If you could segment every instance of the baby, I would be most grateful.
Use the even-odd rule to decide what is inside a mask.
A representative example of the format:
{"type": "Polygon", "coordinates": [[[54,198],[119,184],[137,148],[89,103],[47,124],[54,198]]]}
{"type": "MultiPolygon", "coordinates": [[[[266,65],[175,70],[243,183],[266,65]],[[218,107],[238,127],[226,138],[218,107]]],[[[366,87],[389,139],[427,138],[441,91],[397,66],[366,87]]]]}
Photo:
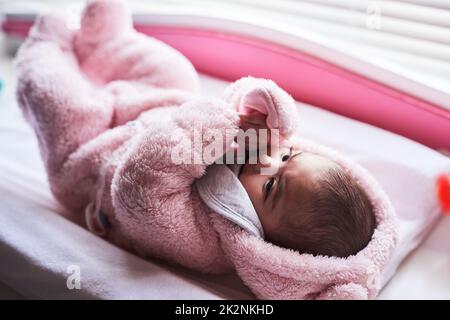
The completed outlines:
{"type": "MultiPolygon", "coordinates": [[[[277,245],[309,254],[345,257],[355,254],[367,246],[375,228],[375,218],[373,212],[373,207],[365,192],[348,173],[335,162],[323,156],[309,152],[303,152],[290,145],[282,145],[274,144],[269,153],[265,155],[264,161],[257,161],[253,164],[246,164],[240,169],[238,177],[249,196],[261,222],[267,240],[277,245]],[[268,169],[276,174],[268,175],[261,168],[268,169]]],[[[253,129],[258,130],[267,128],[265,116],[257,112],[241,115],[240,125],[244,130],[253,129]]]]}
{"type": "Polygon", "coordinates": [[[395,240],[389,219],[391,212],[389,204],[365,174],[342,167],[346,160],[314,152],[292,141],[298,124],[295,103],[289,95],[269,80],[246,78],[231,84],[221,98],[200,97],[198,76],[189,61],[175,50],[156,40],[135,32],[129,15],[119,1],[95,0],[84,9],[80,30],[68,30],[62,17],[49,15],[40,17],[16,57],[18,79],[17,96],[23,114],[35,131],[53,194],[72,214],[75,221],[85,217],[88,229],[115,244],[145,257],[156,257],[203,272],[220,273],[235,270],[259,298],[373,297],[380,287],[367,284],[368,279],[377,278],[389,256],[395,240]],[[281,144],[279,148],[271,136],[264,161],[248,161],[236,172],[213,162],[225,154],[216,154],[216,159],[202,157],[213,141],[212,137],[202,133],[200,144],[196,144],[196,130],[201,127],[218,131],[224,139],[224,153],[231,149],[240,129],[265,128],[279,130],[281,144]],[[199,158],[199,162],[173,163],[174,149],[199,158]],[[225,191],[208,193],[209,187],[220,179],[227,179],[230,183],[215,183],[225,191]],[[236,198],[230,196],[237,190],[244,190],[236,198]],[[255,112],[243,112],[249,105],[255,112]],[[249,205],[238,205],[247,198],[249,205]],[[221,197],[225,203],[214,201],[221,197]],[[335,257],[348,257],[341,261],[335,257]]]}

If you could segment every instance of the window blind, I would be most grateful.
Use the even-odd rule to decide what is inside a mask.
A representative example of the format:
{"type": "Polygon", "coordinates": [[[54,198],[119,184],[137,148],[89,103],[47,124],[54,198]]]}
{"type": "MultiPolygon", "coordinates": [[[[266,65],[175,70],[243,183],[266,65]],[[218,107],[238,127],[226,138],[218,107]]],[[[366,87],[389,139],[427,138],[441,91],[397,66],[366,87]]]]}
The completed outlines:
{"type": "Polygon", "coordinates": [[[308,30],[328,40],[327,45],[346,53],[355,55],[355,52],[367,62],[375,63],[437,90],[450,94],[450,0],[393,0],[389,1],[371,0],[199,0],[167,0],[164,2],[191,8],[196,7],[216,12],[228,13],[231,18],[235,12],[242,16],[247,15],[265,22],[270,21],[275,29],[278,23],[289,24],[293,30],[308,30]]]}
{"type": "MultiPolygon", "coordinates": [[[[300,36],[306,32],[310,35],[316,35],[323,45],[328,46],[343,53],[384,68],[450,96],[450,0],[129,0],[127,2],[135,14],[139,15],[153,12],[157,8],[163,8],[168,12],[174,12],[178,14],[200,12],[204,15],[226,17],[239,20],[249,18],[253,24],[259,24],[275,29],[282,25],[284,31],[288,29],[300,36]]],[[[13,7],[38,12],[41,8],[82,7],[85,0],[70,0],[66,1],[48,0],[35,1],[27,0],[0,0],[0,10],[13,7]]]]}

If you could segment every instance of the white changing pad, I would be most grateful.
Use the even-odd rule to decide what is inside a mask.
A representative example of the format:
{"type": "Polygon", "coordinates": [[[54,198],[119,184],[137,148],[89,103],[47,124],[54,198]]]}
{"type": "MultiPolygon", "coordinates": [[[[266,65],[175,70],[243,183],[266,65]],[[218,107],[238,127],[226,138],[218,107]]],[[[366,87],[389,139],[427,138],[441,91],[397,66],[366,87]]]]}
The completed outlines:
{"type": "MultiPolygon", "coordinates": [[[[163,262],[146,261],[113,246],[57,214],[64,212],[51,195],[39,155],[35,138],[31,130],[22,118],[14,100],[12,85],[0,96],[0,136],[0,281],[27,298],[105,298],[190,299],[253,298],[251,294],[236,275],[218,276],[203,275],[180,268],[167,267],[163,262]],[[74,265],[80,267],[81,289],[68,290],[66,283],[68,274],[67,269],[74,265]]],[[[367,167],[381,182],[402,218],[401,239],[400,246],[385,276],[387,280],[408,251],[416,247],[440,218],[433,196],[433,178],[436,173],[445,169],[450,173],[450,160],[434,151],[394,134],[308,106],[299,105],[304,135],[344,151],[367,167]]],[[[401,266],[394,278],[381,293],[380,298],[435,298],[450,299],[450,218],[442,218],[431,235],[401,266]]],[[[220,94],[227,83],[207,77],[201,77],[206,94],[220,94]]]]}

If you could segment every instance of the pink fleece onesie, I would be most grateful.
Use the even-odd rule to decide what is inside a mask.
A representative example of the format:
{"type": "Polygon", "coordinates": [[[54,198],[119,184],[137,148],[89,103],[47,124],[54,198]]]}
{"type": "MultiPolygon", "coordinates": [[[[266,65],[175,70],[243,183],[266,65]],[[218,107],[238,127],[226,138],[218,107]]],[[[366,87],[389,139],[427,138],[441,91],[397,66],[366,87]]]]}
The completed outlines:
{"type": "Polygon", "coordinates": [[[201,156],[203,147],[210,144],[212,137],[203,136],[201,148],[191,150],[194,129],[199,127],[216,129],[224,134],[226,146],[230,146],[238,129],[238,111],[249,105],[269,105],[268,125],[278,129],[284,137],[292,137],[298,123],[293,99],[270,80],[244,78],[230,85],[221,98],[200,97],[198,76],[190,63],[179,53],[166,45],[133,30],[130,16],[120,1],[91,1],[83,12],[80,30],[68,30],[63,17],[56,15],[44,15],[37,20],[28,38],[19,51],[16,61],[18,80],[17,96],[24,115],[35,131],[54,196],[75,215],[82,216],[87,208],[100,204],[99,210],[107,216],[110,225],[105,239],[145,257],[156,257],[203,272],[220,273],[235,270],[259,298],[374,298],[379,290],[379,277],[394,248],[396,240],[395,219],[393,210],[385,194],[365,170],[332,150],[301,139],[296,142],[299,147],[329,156],[349,170],[365,189],[374,205],[377,227],[372,240],[366,248],[356,255],[348,258],[316,257],[277,247],[251,234],[217,214],[203,202],[194,186],[195,181],[203,176],[211,161],[194,164],[173,164],[171,157],[174,148],[180,148],[201,156]]]}

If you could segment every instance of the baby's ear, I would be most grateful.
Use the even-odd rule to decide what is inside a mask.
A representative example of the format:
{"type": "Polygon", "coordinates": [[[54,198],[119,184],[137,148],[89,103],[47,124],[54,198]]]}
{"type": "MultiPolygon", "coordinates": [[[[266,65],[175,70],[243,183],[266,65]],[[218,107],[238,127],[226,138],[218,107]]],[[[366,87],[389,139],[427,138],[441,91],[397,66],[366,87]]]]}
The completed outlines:
{"type": "Polygon", "coordinates": [[[246,114],[258,114],[266,116],[266,124],[269,129],[279,129],[282,136],[290,136],[298,124],[298,116],[295,107],[295,103],[292,97],[270,80],[247,77],[239,80],[231,84],[224,93],[224,99],[232,105],[238,112],[246,114]]]}

